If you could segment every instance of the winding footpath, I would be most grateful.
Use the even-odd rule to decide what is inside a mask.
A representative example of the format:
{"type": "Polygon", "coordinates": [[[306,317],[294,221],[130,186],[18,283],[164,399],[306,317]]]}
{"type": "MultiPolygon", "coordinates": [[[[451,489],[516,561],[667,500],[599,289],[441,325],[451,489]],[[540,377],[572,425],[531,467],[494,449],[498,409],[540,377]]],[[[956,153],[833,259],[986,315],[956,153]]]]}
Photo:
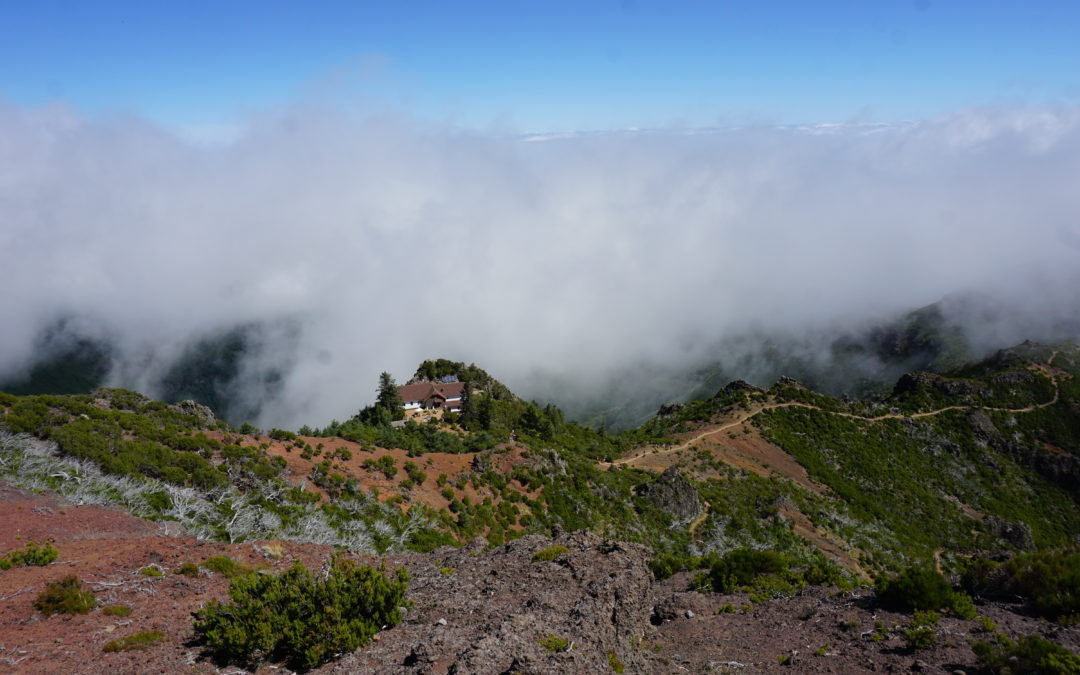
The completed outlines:
{"type": "Polygon", "coordinates": [[[1057,378],[1050,368],[1054,359],[1060,352],[1054,351],[1046,361],[1045,368],[1037,368],[1051,379],[1054,386],[1054,395],[1049,401],[1018,408],[1011,408],[970,405],[956,405],[925,412],[908,414],[890,413],[871,417],[825,409],[817,405],[800,402],[766,403],[751,409],[735,419],[720,426],[708,429],[681,443],[661,449],[653,446],[632,455],[610,462],[599,463],[603,468],[630,464],[646,456],[661,456],[676,453],[686,449],[709,437],[715,436],[733,428],[741,426],[756,416],[768,410],[793,407],[822,411],[841,417],[867,422],[874,422],[890,419],[919,419],[931,417],[952,411],[978,409],[997,412],[1025,413],[1055,405],[1059,401],[1060,389],[1057,378]]]}

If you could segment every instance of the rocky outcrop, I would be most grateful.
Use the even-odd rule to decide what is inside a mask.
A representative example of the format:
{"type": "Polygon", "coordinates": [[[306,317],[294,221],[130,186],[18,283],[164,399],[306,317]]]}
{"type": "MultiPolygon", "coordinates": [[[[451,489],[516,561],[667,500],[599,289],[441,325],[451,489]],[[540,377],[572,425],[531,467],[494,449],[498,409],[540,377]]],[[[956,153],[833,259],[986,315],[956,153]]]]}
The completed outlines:
{"type": "Polygon", "coordinates": [[[982,409],[971,411],[968,417],[968,421],[977,440],[983,444],[995,446],[999,445],[1003,439],[1002,435],[993,422],[988,414],[982,409]]]}
{"type": "Polygon", "coordinates": [[[1034,374],[1026,370],[1011,370],[994,375],[990,379],[991,382],[997,384],[1030,384],[1036,381],[1034,374]]]}
{"type": "Polygon", "coordinates": [[[928,388],[932,388],[949,397],[958,397],[984,394],[987,390],[986,385],[980,381],[964,379],[947,379],[935,374],[923,371],[915,371],[904,375],[899,379],[893,390],[893,396],[901,396],[910,392],[917,392],[928,388]]]}
{"type": "Polygon", "coordinates": [[[777,381],[775,386],[780,387],[792,387],[804,389],[806,388],[801,382],[794,378],[785,375],[780,377],[777,381]]]}
{"type": "Polygon", "coordinates": [[[701,514],[703,508],[695,487],[682,475],[676,467],[672,466],[665,470],[656,481],[642,485],[638,489],[638,495],[651,502],[659,508],[671,514],[677,527],[691,522],[701,514]]]}
{"type": "Polygon", "coordinates": [[[384,632],[368,649],[346,656],[318,672],[441,673],[611,673],[609,653],[625,665],[626,672],[655,672],[654,658],[647,650],[633,649],[648,628],[652,605],[652,577],[647,565],[650,551],[644,546],[606,540],[585,532],[556,534],[553,540],[532,534],[483,554],[486,542],[481,539],[462,549],[444,548],[406,563],[413,577],[407,597],[415,603],[401,624],[384,632]],[[565,547],[568,551],[550,561],[533,561],[534,554],[552,545],[565,547]]]}
{"type": "MultiPolygon", "coordinates": [[[[978,442],[1005,453],[1018,463],[1034,470],[1046,479],[1072,492],[1080,492],[1080,458],[1063,450],[1052,449],[1054,446],[1042,446],[1023,443],[1015,439],[1006,438],[996,427],[987,413],[982,410],[974,410],[968,416],[968,421],[978,442]]],[[[988,454],[984,459],[984,463],[996,469],[998,463],[988,454]]],[[[1005,539],[1011,541],[1008,537],[1001,535],[1005,539]]]]}
{"type": "Polygon", "coordinates": [[[184,414],[196,417],[205,428],[212,428],[216,425],[218,421],[215,414],[212,409],[193,400],[184,400],[169,406],[170,409],[184,414]]]}
{"type": "Polygon", "coordinates": [[[1034,455],[1032,466],[1038,473],[1048,480],[1057,484],[1062,487],[1075,493],[1080,493],[1080,460],[1077,456],[1059,452],[1041,451],[1034,455]]]}
{"type": "Polygon", "coordinates": [[[743,380],[738,379],[726,384],[722,391],[728,392],[743,391],[758,392],[762,391],[762,389],[743,380]]]}
{"type": "Polygon", "coordinates": [[[990,532],[1021,550],[1033,550],[1035,546],[1034,538],[1030,527],[1022,522],[1011,522],[994,515],[990,515],[984,521],[990,532]]]}
{"type": "Polygon", "coordinates": [[[937,375],[923,371],[914,371],[903,375],[897,382],[892,391],[894,396],[901,396],[910,392],[916,391],[922,388],[932,386],[933,382],[937,379],[937,375]]]}

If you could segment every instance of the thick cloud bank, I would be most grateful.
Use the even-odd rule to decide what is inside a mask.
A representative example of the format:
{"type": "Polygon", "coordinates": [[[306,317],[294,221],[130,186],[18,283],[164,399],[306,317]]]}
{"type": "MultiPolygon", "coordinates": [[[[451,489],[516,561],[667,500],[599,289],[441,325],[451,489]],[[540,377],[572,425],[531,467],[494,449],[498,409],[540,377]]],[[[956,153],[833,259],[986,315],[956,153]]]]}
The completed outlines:
{"type": "Polygon", "coordinates": [[[1080,108],[979,109],[921,123],[605,133],[526,138],[437,127],[391,116],[360,119],[300,108],[255,121],[232,145],[194,146],[135,118],[87,119],[64,107],[32,109],[0,105],[0,317],[0,375],[24,369],[42,330],[61,315],[115,342],[121,364],[112,375],[113,383],[153,390],[155,380],[192,340],[245,323],[269,326],[252,372],[275,366],[285,377],[262,407],[262,422],[288,426],[345,417],[371,399],[379,370],[406,379],[421,359],[441,356],[478,363],[528,397],[536,375],[561,375],[584,385],[648,365],[682,367],[710,357],[721,341],[750,333],[797,335],[848,327],[936,301],[947,294],[979,291],[1007,308],[988,330],[1018,336],[1080,313],[1080,108]]]}

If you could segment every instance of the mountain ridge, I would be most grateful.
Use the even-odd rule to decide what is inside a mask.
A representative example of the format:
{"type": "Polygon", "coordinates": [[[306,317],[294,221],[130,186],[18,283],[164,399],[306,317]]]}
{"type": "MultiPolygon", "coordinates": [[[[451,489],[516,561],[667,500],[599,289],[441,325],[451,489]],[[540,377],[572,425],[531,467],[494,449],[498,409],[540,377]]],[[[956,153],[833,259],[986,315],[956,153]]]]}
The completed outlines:
{"type": "MultiPolygon", "coordinates": [[[[483,644],[482,633],[456,634],[479,650],[497,648],[500,663],[533,673],[589,667],[608,654],[642,672],[673,672],[682,639],[696,646],[688,661],[701,667],[719,654],[698,638],[690,615],[722,616],[733,601],[748,608],[705,623],[738,631],[744,614],[778,621],[790,603],[814,602],[838,623],[844,607],[813,594],[818,584],[858,593],[868,610],[881,613],[867,583],[921,564],[964,575],[972,560],[1007,560],[1074,550],[1079,547],[1080,346],[1024,343],[944,374],[910,373],[887,392],[860,400],[832,399],[785,377],[766,389],[735,381],[704,400],[664,406],[648,424],[618,435],[595,431],[566,420],[556,408],[522,400],[481,370],[485,386],[472,389],[468,409],[396,428],[380,415],[365,414],[306,433],[233,428],[194,404],[170,405],[124,390],[97,390],[93,396],[0,396],[0,478],[80,504],[110,504],[161,525],[162,531],[245,551],[246,542],[283,542],[304,560],[332,545],[362,555],[391,556],[428,576],[416,587],[430,590],[461,575],[477,585],[488,556],[517,556],[517,585],[540,582],[525,558],[555,546],[577,552],[561,565],[603,565],[593,554],[624,542],[648,546],[644,559],[656,581],[638,580],[635,591],[653,599],[620,612],[670,651],[648,655],[629,650],[626,636],[592,642],[580,636],[581,625],[540,617],[528,603],[507,610],[529,617],[503,626],[497,641],[483,644]],[[746,550],[774,552],[786,571],[728,591],[701,581],[727,557],[746,550]],[[545,624],[558,636],[574,634],[589,653],[571,658],[535,649],[545,624]],[[584,530],[594,539],[564,539],[564,532],[584,530]]],[[[435,617],[424,614],[383,648],[358,653],[345,663],[372,665],[379,658],[404,659],[400,673],[471,661],[444,640],[422,650],[435,617]]],[[[1026,609],[975,596],[978,603],[1017,636],[1034,631],[1076,649],[1080,634],[1025,618],[1026,609]]],[[[804,634],[801,628],[788,636],[846,645],[843,652],[878,664],[907,662],[904,650],[892,654],[845,638],[844,628],[804,634]]],[[[934,663],[975,664],[973,652],[954,645],[918,654],[934,663]]],[[[416,370],[418,378],[476,366],[434,360],[416,370]]],[[[769,672],[762,646],[746,636],[742,654],[754,654],[754,670],[769,672]]],[[[884,642],[896,649],[902,630],[882,632],[884,642]]],[[[951,630],[973,630],[957,616],[947,619],[951,630]]],[[[476,591],[450,586],[462,604],[476,591]]]]}

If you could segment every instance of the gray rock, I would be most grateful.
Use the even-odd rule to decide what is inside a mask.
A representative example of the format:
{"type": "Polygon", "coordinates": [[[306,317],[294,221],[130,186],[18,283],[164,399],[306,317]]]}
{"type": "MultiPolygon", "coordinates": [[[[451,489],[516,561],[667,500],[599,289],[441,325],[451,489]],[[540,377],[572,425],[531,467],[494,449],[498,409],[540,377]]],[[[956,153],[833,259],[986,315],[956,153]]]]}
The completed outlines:
{"type": "Polygon", "coordinates": [[[413,612],[418,621],[403,623],[383,633],[379,641],[320,669],[319,673],[488,673],[519,672],[527,674],[611,672],[607,654],[614,653],[629,673],[663,672],[657,655],[648,650],[628,648],[650,628],[652,577],[647,564],[652,552],[644,546],[605,540],[588,532],[560,533],[553,539],[530,534],[492,550],[440,548],[428,556],[415,556],[405,563],[412,576],[407,597],[416,603],[413,612]],[[570,550],[553,563],[532,562],[533,554],[555,543],[570,550]],[[455,568],[454,575],[441,574],[439,567],[455,568]]]}
{"type": "Polygon", "coordinates": [[[670,467],[654,482],[643,485],[638,488],[639,495],[673,516],[676,526],[681,526],[691,522],[701,514],[703,508],[695,487],[674,467],[670,467]]]}
{"type": "Polygon", "coordinates": [[[193,416],[199,419],[200,423],[205,427],[209,428],[217,424],[217,419],[215,414],[212,409],[193,400],[184,400],[169,406],[170,409],[184,414],[193,416]]]}
{"type": "Polygon", "coordinates": [[[988,515],[984,522],[990,531],[995,535],[1021,550],[1032,550],[1035,546],[1033,535],[1029,526],[1022,522],[1011,522],[994,515],[988,515]]]}

